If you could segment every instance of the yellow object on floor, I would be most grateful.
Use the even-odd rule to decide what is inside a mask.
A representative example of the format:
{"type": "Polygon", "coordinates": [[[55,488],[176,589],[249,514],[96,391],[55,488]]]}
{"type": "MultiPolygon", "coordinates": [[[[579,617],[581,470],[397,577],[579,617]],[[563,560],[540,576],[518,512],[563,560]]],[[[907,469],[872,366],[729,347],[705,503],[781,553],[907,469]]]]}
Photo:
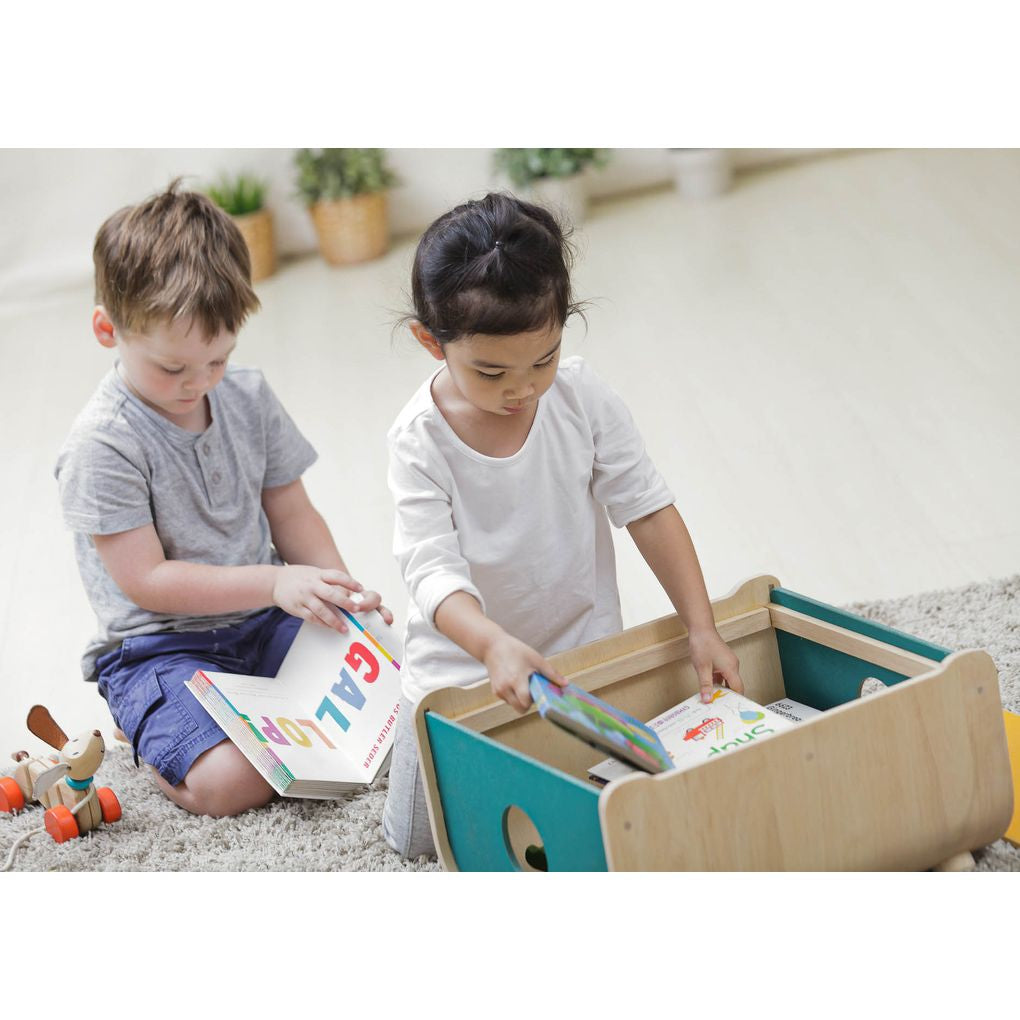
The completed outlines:
{"type": "Polygon", "coordinates": [[[1014,801],[1012,822],[1003,837],[1014,845],[1020,846],[1020,715],[1009,712],[1004,712],[1004,717],[1014,790],[1014,801]]]}

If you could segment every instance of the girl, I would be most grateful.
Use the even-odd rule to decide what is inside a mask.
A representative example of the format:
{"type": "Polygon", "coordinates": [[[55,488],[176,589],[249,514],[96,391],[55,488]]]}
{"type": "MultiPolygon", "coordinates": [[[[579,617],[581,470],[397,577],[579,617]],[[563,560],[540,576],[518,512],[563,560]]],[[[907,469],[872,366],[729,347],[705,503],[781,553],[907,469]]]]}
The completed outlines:
{"type": "Polygon", "coordinates": [[[549,212],[503,193],[453,208],[429,227],[418,245],[413,268],[413,336],[440,365],[401,411],[389,433],[389,483],[396,505],[394,550],[411,596],[404,655],[403,693],[383,822],[386,841],[405,857],[434,852],[418,765],[411,715],[413,705],[432,689],[490,679],[494,692],[521,713],[529,706],[528,677],[535,670],[564,683],[544,657],[622,630],[610,523],[628,530],[689,631],[691,656],[706,701],[714,676],[742,692],[737,658],[717,634],[697,556],[670,491],[651,462],[626,406],[580,357],[560,358],[562,328],[579,307],[572,299],[569,271],[571,252],[564,233],[549,212]]]}

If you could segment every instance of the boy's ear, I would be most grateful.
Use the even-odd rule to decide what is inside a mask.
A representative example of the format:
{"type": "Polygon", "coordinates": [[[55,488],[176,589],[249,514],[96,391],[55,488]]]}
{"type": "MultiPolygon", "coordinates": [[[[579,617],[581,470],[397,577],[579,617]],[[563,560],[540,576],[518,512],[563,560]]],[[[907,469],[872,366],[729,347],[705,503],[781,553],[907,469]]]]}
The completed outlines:
{"type": "Polygon", "coordinates": [[[108,348],[116,347],[115,328],[104,307],[100,305],[95,307],[92,318],[92,323],[94,334],[101,345],[108,348]]]}
{"type": "Polygon", "coordinates": [[[437,360],[445,360],[445,355],[441,344],[426,328],[419,320],[412,320],[409,325],[410,330],[423,348],[437,360]]]}

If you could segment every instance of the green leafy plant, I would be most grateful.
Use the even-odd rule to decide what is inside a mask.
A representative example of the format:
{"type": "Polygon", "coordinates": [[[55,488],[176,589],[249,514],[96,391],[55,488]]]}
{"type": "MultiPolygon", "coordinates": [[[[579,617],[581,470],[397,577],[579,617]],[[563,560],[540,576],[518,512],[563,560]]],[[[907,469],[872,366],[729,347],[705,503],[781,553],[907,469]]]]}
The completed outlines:
{"type": "Polygon", "coordinates": [[[321,149],[299,149],[294,157],[298,173],[297,185],[299,194],[309,206],[321,200],[330,201],[384,190],[397,183],[397,178],[385,164],[384,149],[325,148],[321,149]]]}
{"type": "Polygon", "coordinates": [[[495,150],[493,160],[495,169],[504,173],[516,187],[523,187],[541,178],[560,178],[572,176],[589,166],[598,168],[604,166],[608,159],[608,152],[603,149],[569,149],[541,148],[519,149],[506,148],[495,150]]]}
{"type": "Polygon", "coordinates": [[[267,186],[265,181],[250,175],[240,174],[233,176],[224,174],[218,183],[207,188],[209,196],[216,204],[230,215],[239,216],[258,211],[263,208],[267,186]]]}

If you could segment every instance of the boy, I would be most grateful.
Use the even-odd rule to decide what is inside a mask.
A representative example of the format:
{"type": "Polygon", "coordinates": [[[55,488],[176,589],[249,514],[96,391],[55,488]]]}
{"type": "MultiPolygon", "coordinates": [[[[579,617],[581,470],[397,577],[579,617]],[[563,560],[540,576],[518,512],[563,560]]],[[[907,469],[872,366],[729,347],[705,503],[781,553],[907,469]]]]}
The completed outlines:
{"type": "Polygon", "coordinates": [[[347,627],[333,605],[354,611],[378,608],[388,623],[393,619],[379,599],[350,576],[325,522],[309,501],[300,477],[317,457],[257,370],[226,366],[242,323],[260,304],[251,287],[249,253],[235,224],[204,195],[179,191],[175,181],[166,191],[110,217],[97,233],[94,249],[96,303],[91,322],[98,343],[118,353],[116,362],[75,422],[55,467],[66,524],[73,530],[79,569],[100,627],[82,659],[84,677],[95,682],[136,754],[153,767],[159,787],[175,803],[195,813],[223,816],[266,804],[274,792],[182,684],[198,669],[274,676],[303,618],[344,632],[347,627]]]}

